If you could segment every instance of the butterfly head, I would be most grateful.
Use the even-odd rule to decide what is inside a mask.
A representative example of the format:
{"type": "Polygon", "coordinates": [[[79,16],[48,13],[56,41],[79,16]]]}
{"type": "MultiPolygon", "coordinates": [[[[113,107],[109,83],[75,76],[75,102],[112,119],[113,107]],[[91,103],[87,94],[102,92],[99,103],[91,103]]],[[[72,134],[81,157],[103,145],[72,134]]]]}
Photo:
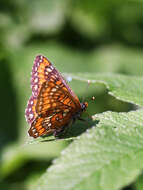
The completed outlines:
{"type": "Polygon", "coordinates": [[[85,111],[87,109],[88,105],[88,103],[87,102],[83,102],[82,104],[81,102],[81,107],[82,111],[85,111]]]}

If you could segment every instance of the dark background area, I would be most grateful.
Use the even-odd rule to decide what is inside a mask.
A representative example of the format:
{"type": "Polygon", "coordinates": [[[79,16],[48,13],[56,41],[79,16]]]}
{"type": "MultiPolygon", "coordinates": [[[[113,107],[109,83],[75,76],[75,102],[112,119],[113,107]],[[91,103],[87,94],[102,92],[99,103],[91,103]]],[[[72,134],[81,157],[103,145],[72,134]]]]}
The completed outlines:
{"type": "MultiPolygon", "coordinates": [[[[95,1],[93,0],[30,0],[7,0],[9,1],[0,0],[0,96],[1,103],[0,116],[0,189],[14,190],[18,189],[27,190],[29,185],[41,175],[51,164],[53,159],[57,157],[60,153],[68,144],[63,141],[59,142],[53,142],[29,145],[26,144],[28,136],[27,131],[29,127],[25,120],[24,112],[29,97],[31,93],[30,84],[30,74],[35,56],[38,54],[44,54],[57,68],[61,73],[80,72],[86,72],[101,73],[106,72],[140,76],[143,76],[143,4],[142,0],[134,1],[110,0],[106,1],[100,0],[95,1]]],[[[136,108],[129,104],[119,101],[108,95],[104,86],[90,84],[87,91],[87,83],[78,82],[73,80],[69,84],[80,98],[90,99],[93,95],[96,97],[95,102],[89,102],[89,106],[88,111],[89,115],[109,110],[118,112],[131,110],[136,108]]],[[[138,190],[141,184],[141,180],[136,182],[123,190],[138,190]]]]}

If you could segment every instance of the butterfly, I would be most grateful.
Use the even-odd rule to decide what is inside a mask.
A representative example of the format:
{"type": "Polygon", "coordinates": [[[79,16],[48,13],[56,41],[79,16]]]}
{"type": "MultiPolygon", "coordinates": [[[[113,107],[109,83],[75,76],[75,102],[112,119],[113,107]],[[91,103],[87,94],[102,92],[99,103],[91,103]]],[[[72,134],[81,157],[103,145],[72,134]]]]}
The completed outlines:
{"type": "Polygon", "coordinates": [[[31,81],[32,95],[29,100],[26,108],[25,113],[26,120],[30,126],[29,132],[28,130],[29,135],[35,138],[45,135],[52,134],[56,137],[60,135],[69,125],[69,124],[77,119],[80,119],[81,113],[86,110],[88,106],[87,102],[80,103],[79,99],[71,89],[63,77],[52,64],[45,56],[39,55],[35,59],[31,75],[31,81]]]}

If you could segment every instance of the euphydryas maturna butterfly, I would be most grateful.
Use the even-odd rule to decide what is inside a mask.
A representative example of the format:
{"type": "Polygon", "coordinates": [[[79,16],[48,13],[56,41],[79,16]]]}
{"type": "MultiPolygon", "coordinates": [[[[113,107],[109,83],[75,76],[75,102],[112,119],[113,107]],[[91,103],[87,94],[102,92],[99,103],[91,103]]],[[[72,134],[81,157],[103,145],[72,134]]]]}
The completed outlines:
{"type": "Polygon", "coordinates": [[[30,136],[36,138],[43,135],[50,134],[57,136],[68,126],[70,122],[80,118],[81,113],[86,109],[88,105],[87,102],[81,103],[78,98],[71,89],[61,75],[50,62],[46,57],[40,55],[36,57],[32,70],[31,82],[32,94],[28,102],[27,107],[25,111],[26,119],[31,126],[28,132],[30,136]]]}

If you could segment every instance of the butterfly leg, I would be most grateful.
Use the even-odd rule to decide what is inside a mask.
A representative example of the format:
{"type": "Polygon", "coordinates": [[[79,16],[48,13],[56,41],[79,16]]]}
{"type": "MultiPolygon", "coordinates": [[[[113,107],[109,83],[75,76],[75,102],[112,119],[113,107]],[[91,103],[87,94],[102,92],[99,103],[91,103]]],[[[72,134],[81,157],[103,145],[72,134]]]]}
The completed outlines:
{"type": "Polygon", "coordinates": [[[78,118],[78,120],[86,122],[86,120],[82,118],[78,118]]]}
{"type": "Polygon", "coordinates": [[[53,134],[56,138],[60,137],[63,133],[64,132],[66,127],[64,125],[62,128],[58,129],[55,130],[53,134]]]}
{"type": "Polygon", "coordinates": [[[78,120],[83,121],[85,124],[86,122],[87,127],[89,125],[89,121],[85,119],[81,118],[78,118],[78,120]]]}
{"type": "Polygon", "coordinates": [[[67,124],[66,125],[59,129],[56,129],[53,134],[56,138],[60,138],[64,137],[64,136],[68,131],[69,128],[72,124],[72,122],[71,122],[67,124]]]}

